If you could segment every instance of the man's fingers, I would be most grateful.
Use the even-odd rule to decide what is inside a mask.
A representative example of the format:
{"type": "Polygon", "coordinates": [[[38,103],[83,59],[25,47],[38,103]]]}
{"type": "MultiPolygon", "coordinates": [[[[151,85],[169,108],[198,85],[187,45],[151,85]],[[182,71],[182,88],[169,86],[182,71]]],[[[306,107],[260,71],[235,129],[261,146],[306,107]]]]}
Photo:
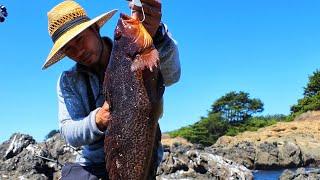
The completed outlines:
{"type": "MultiPolygon", "coordinates": [[[[159,8],[160,10],[161,6],[161,0],[141,0],[141,2],[143,5],[147,5],[155,8],[159,8]]],[[[126,0],[131,4],[133,4],[132,0],[126,0]]]]}
{"type": "Polygon", "coordinates": [[[161,0],[141,0],[142,4],[148,5],[155,8],[161,8],[161,0]]]}
{"type": "MultiPolygon", "coordinates": [[[[160,22],[161,16],[153,17],[148,17],[147,15],[145,16],[149,18],[145,18],[145,22],[144,20],[143,25],[149,24],[154,26],[154,24],[160,24],[160,22]]],[[[140,13],[140,12],[136,14],[137,13],[133,12],[134,15],[138,15],[139,17],[139,19],[143,19],[143,14],[140,13]]]]}
{"type": "MultiPolygon", "coordinates": [[[[162,13],[158,11],[156,12],[152,12],[151,14],[150,10],[148,13],[148,11],[144,11],[146,17],[149,17],[145,19],[147,20],[145,21],[151,22],[151,24],[154,24],[155,21],[159,21],[159,23],[162,15],[162,13]]],[[[133,12],[133,13],[138,12],[139,17],[142,18],[143,18],[143,14],[141,10],[134,9],[133,12]]]]}
{"type": "Polygon", "coordinates": [[[105,101],[102,107],[102,109],[106,110],[104,111],[109,111],[109,107],[110,108],[108,103],[106,102],[105,101]]]}
{"type": "Polygon", "coordinates": [[[109,118],[110,114],[109,112],[105,112],[103,115],[103,118],[105,121],[109,118]]]}
{"type": "Polygon", "coordinates": [[[139,20],[144,19],[143,23],[144,26],[148,32],[151,36],[154,36],[159,26],[161,19],[162,15],[161,8],[161,0],[141,0],[142,6],[142,8],[134,5],[133,1],[127,1],[129,2],[129,6],[132,10],[132,14],[134,18],[139,19],[139,20]],[[145,20],[143,16],[143,15],[145,15],[145,20]]]}
{"type": "MultiPolygon", "coordinates": [[[[148,4],[143,4],[143,9],[145,13],[146,14],[150,15],[154,15],[161,14],[161,5],[160,3],[159,7],[155,7],[148,4]]],[[[141,8],[142,7],[139,7],[132,4],[134,3],[130,2],[129,5],[130,8],[134,10],[141,11],[142,11],[141,8]]]]}
{"type": "MultiPolygon", "coordinates": [[[[147,6],[143,6],[143,9],[145,14],[154,16],[155,15],[161,15],[162,13],[161,14],[161,9],[151,7],[147,6]]],[[[141,7],[136,6],[132,5],[131,7],[130,5],[130,8],[136,11],[140,11],[140,12],[142,11],[141,7]]]]}
{"type": "Polygon", "coordinates": [[[106,127],[110,122],[111,118],[110,119],[110,114],[111,113],[107,112],[104,114],[104,121],[103,121],[106,127]]]}

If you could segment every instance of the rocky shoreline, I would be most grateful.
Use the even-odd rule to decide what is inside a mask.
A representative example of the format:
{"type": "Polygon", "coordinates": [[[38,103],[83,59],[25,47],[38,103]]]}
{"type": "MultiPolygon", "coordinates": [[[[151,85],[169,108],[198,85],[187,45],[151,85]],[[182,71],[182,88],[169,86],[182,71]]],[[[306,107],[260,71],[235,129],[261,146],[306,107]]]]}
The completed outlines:
{"type": "Polygon", "coordinates": [[[67,162],[72,162],[76,154],[76,151],[70,147],[66,145],[64,141],[59,134],[57,134],[51,138],[42,143],[38,143],[34,140],[32,136],[24,134],[15,133],[6,141],[0,145],[0,179],[36,179],[40,180],[51,179],[59,179],[61,173],[60,172],[62,165],[67,162]]]}
{"type": "MultiPolygon", "coordinates": [[[[78,149],[75,149],[67,145],[59,133],[48,139],[44,142],[38,143],[29,135],[16,133],[11,136],[11,138],[0,145],[0,179],[34,179],[38,180],[59,179],[61,175],[61,168],[65,163],[74,161],[78,149]]],[[[162,162],[158,169],[157,175],[157,179],[204,179],[254,179],[251,171],[244,166],[236,163],[220,156],[214,155],[207,152],[203,148],[187,143],[180,143],[185,141],[178,139],[179,142],[175,141],[171,144],[164,141],[164,157],[162,162]]]]}
{"type": "Polygon", "coordinates": [[[299,168],[295,171],[288,170],[288,169],[283,172],[279,178],[279,180],[301,180],[305,179],[310,180],[319,180],[320,178],[320,169],[310,168],[299,168]]]}
{"type": "Polygon", "coordinates": [[[158,169],[157,175],[157,179],[222,179],[239,179],[246,180],[253,179],[252,172],[244,166],[236,163],[223,157],[206,152],[201,146],[180,143],[179,140],[169,146],[164,143],[164,156],[163,160],[158,169]]]}
{"type": "MultiPolygon", "coordinates": [[[[320,179],[320,124],[318,120],[320,116],[313,116],[312,112],[297,118],[298,120],[291,122],[281,122],[254,132],[245,132],[234,137],[226,136],[220,137],[216,143],[210,147],[203,147],[199,145],[192,144],[182,138],[171,138],[167,135],[163,135],[162,142],[164,149],[164,157],[157,171],[157,179],[254,179],[251,170],[274,170],[286,168],[299,168],[294,172],[286,169],[279,178],[292,180],[301,179],[320,179]],[[298,167],[308,167],[306,170],[298,167]],[[310,167],[316,167],[311,171],[310,167]]],[[[41,180],[54,179],[58,179],[61,175],[61,168],[65,163],[74,161],[75,157],[79,150],[67,145],[59,133],[48,139],[44,142],[38,143],[29,135],[16,133],[12,135],[10,139],[0,144],[0,179],[37,179],[41,180]]]]}
{"type": "Polygon", "coordinates": [[[245,132],[234,137],[226,136],[220,137],[215,144],[206,150],[214,154],[222,156],[245,166],[250,169],[254,169],[269,170],[283,168],[291,168],[311,166],[319,167],[320,161],[320,124],[316,121],[295,121],[291,122],[284,122],[278,123],[269,127],[263,128],[255,132],[245,132]]]}

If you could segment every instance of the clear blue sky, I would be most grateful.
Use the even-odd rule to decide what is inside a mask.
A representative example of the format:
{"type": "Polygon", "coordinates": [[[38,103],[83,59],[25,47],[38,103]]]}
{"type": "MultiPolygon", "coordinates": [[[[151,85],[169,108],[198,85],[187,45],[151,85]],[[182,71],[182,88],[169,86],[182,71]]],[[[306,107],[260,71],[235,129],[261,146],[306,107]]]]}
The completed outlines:
{"type": "MultiPolygon", "coordinates": [[[[265,111],[261,114],[288,114],[291,105],[295,104],[301,97],[309,75],[320,66],[320,1],[316,0],[231,0],[223,1],[209,0],[187,1],[175,1],[163,0],[163,19],[178,42],[179,46],[182,70],[182,74],[180,82],[173,86],[166,89],[164,115],[160,122],[163,131],[167,131],[191,124],[198,120],[200,116],[205,116],[211,105],[215,100],[230,91],[245,91],[255,98],[259,98],[264,102],[265,111]]],[[[8,139],[13,132],[29,133],[40,142],[50,130],[58,128],[57,111],[56,84],[58,77],[63,70],[70,68],[73,64],[71,60],[66,58],[43,72],[41,67],[52,45],[47,30],[47,12],[60,1],[56,0],[27,1],[13,0],[2,0],[0,3],[7,7],[9,15],[6,21],[0,24],[0,61],[1,65],[0,78],[0,142],[8,139]]],[[[91,18],[109,10],[116,8],[121,12],[129,13],[126,0],[98,0],[90,1],[80,0],[79,2],[87,11],[91,18]]],[[[113,29],[119,16],[118,12],[111,21],[104,26],[101,33],[112,37],[113,29]]]]}

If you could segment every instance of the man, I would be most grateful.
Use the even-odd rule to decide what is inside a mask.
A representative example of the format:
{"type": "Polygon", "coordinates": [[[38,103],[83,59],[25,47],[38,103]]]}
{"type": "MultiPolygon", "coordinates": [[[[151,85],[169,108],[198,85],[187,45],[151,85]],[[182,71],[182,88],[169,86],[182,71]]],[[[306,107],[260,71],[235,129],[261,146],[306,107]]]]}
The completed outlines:
{"type": "MultiPolygon", "coordinates": [[[[100,36],[99,29],[115,14],[115,10],[108,12],[90,20],[81,6],[74,1],[68,0],[56,5],[52,10],[48,12],[49,29],[49,33],[54,43],[53,47],[46,60],[43,69],[48,67],[66,56],[75,61],[75,66],[61,74],[57,84],[59,111],[59,123],[60,131],[69,145],[76,147],[82,147],[81,153],[77,156],[75,164],[70,164],[63,167],[62,174],[62,179],[96,179],[106,177],[103,146],[104,132],[110,122],[109,106],[104,100],[102,92],[104,73],[107,66],[112,48],[112,42],[109,38],[100,36]]],[[[154,0],[141,0],[144,8],[145,20],[143,23],[147,30],[154,39],[154,43],[160,54],[160,67],[164,80],[165,85],[168,86],[178,81],[180,76],[180,68],[178,50],[174,41],[169,35],[165,26],[160,22],[161,18],[161,4],[154,0]]],[[[136,16],[140,17],[140,9],[130,4],[133,9],[136,16]]],[[[161,144],[157,150],[158,159],[162,158],[161,144]]]]}

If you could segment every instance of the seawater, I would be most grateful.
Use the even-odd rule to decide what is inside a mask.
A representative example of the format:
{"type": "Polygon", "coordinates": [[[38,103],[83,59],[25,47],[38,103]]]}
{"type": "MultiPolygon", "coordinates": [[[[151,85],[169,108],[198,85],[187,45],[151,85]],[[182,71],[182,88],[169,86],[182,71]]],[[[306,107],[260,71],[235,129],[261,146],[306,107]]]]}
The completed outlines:
{"type": "Polygon", "coordinates": [[[255,170],[253,171],[254,179],[255,180],[277,180],[280,176],[284,170],[284,169],[282,170],[255,170]]]}

